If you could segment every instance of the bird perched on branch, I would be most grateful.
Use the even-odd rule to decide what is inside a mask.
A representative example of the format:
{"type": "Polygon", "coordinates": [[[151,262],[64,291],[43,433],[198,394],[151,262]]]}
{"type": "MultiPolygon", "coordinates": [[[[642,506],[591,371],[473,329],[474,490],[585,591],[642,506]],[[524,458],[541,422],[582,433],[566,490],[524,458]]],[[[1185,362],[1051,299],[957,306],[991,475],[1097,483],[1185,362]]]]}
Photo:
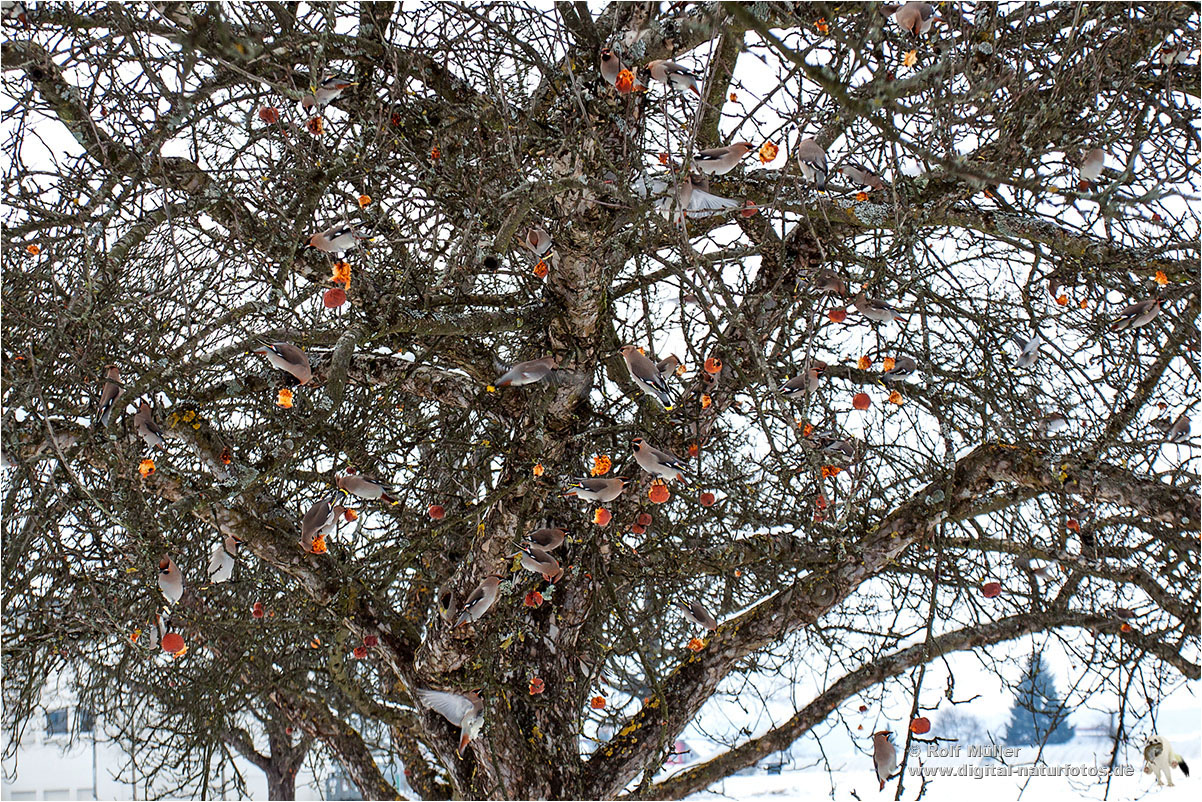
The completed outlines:
{"type": "Polygon", "coordinates": [[[332,75],[323,79],[320,85],[310,94],[301,99],[301,106],[306,112],[315,108],[320,112],[330,103],[339,97],[344,90],[358,84],[338,75],[332,75]]]}
{"type": "Polygon", "coordinates": [[[1191,418],[1186,412],[1182,412],[1175,420],[1165,417],[1152,421],[1151,425],[1155,428],[1164,433],[1164,442],[1169,442],[1177,444],[1183,444],[1188,443],[1191,432],[1192,424],[1191,418]]]}
{"type": "Polygon", "coordinates": [[[685,466],[684,461],[669,452],[662,451],[651,446],[641,437],[632,439],[632,445],[636,462],[646,471],[652,475],[666,479],[675,479],[683,483],[686,479],[683,470],[685,466]]]}
{"type": "Polygon", "coordinates": [[[1190,773],[1189,767],[1180,755],[1175,753],[1171,745],[1167,739],[1159,735],[1152,735],[1146,741],[1143,752],[1145,761],[1144,772],[1150,774],[1155,773],[1157,785],[1165,785],[1164,779],[1170,787],[1174,786],[1171,774],[1171,768],[1180,768],[1184,776],[1188,777],[1190,773]]]}
{"type": "Polygon", "coordinates": [[[936,15],[934,6],[930,3],[912,2],[907,2],[899,6],[890,4],[880,6],[881,13],[892,16],[899,28],[915,37],[927,34],[936,21],[944,21],[941,17],[936,15]]]}
{"type": "Polygon", "coordinates": [[[484,705],[479,690],[469,692],[463,695],[459,694],[418,688],[416,694],[423,705],[441,715],[453,725],[460,728],[460,738],[458,750],[460,756],[471,741],[479,735],[484,723],[484,705]]]}
{"type": "Polygon", "coordinates": [[[898,764],[896,747],[891,740],[893,736],[892,732],[888,730],[883,730],[873,734],[873,760],[876,776],[879,782],[879,790],[883,791],[887,780],[896,768],[898,764]]]}
{"type": "Polygon", "coordinates": [[[141,400],[137,411],[133,417],[133,421],[136,433],[140,436],[149,448],[165,449],[165,441],[161,429],[154,420],[152,408],[146,400],[141,400]]]}
{"type": "Polygon", "coordinates": [[[165,556],[160,559],[159,566],[158,584],[162,593],[171,604],[179,603],[184,591],[184,580],[178,567],[169,556],[165,556]]]}
{"type": "Polygon", "coordinates": [[[862,289],[853,300],[853,306],[867,319],[883,323],[898,321],[905,322],[905,318],[901,315],[887,302],[877,299],[870,299],[866,297],[865,293],[862,289]]]}
{"type": "Polygon", "coordinates": [[[259,347],[249,352],[258,355],[264,355],[272,366],[289,374],[301,385],[307,384],[312,378],[312,371],[309,359],[303,350],[291,343],[282,341],[274,342],[259,340],[259,347]]]}
{"type": "Polygon", "coordinates": [[[230,580],[235,564],[238,551],[241,541],[232,535],[227,535],[212,548],[208,569],[209,582],[216,584],[225,582],[230,580]]]}
{"type": "Polygon", "coordinates": [[[783,383],[778,391],[787,397],[792,398],[814,392],[818,389],[821,377],[827,368],[827,363],[821,360],[813,360],[803,373],[783,383]]]}
{"type": "Polygon", "coordinates": [[[828,165],[826,151],[812,138],[804,138],[797,146],[797,157],[803,176],[814,185],[819,192],[825,192],[828,175],[828,165]]]}
{"type": "Polygon", "coordinates": [[[625,361],[632,380],[644,393],[658,400],[665,409],[671,410],[674,403],[673,394],[657,364],[640,352],[636,346],[630,345],[624,345],[619,350],[625,361]]]}
{"type": "Polygon", "coordinates": [[[884,186],[883,180],[870,169],[855,161],[846,161],[839,168],[839,172],[845,175],[858,186],[872,190],[881,190],[884,186]]]}
{"type": "Polygon", "coordinates": [[[329,254],[344,253],[354,249],[357,245],[359,240],[365,238],[358,234],[350,224],[337,224],[323,231],[311,235],[307,242],[307,247],[329,254]]]}
{"type": "Polygon", "coordinates": [[[610,479],[594,478],[585,478],[573,480],[566,485],[568,489],[560,495],[565,498],[570,496],[590,501],[605,503],[615,500],[632,480],[627,477],[615,477],[610,479]]]}
{"type": "Polygon", "coordinates": [[[1165,301],[1161,295],[1153,298],[1143,300],[1129,305],[1120,312],[1118,318],[1110,324],[1109,330],[1115,332],[1140,328],[1146,325],[1158,316],[1165,301]]]}
{"type": "Polygon", "coordinates": [[[692,623],[711,632],[716,631],[718,624],[715,618],[699,600],[687,602],[677,600],[674,604],[681,616],[692,623]]]}
{"type": "Polygon", "coordinates": [[[495,602],[498,594],[499,585],[502,580],[501,576],[497,574],[489,574],[466,599],[460,614],[455,624],[458,627],[478,620],[485,615],[495,602]]]}
{"type": "Polygon", "coordinates": [[[746,155],[754,149],[754,145],[746,141],[739,141],[726,146],[702,150],[695,154],[693,158],[693,166],[701,173],[713,175],[723,175],[734,169],[746,155]]]}
{"type": "Polygon", "coordinates": [[[349,473],[345,475],[337,476],[335,480],[336,486],[345,493],[367,500],[382,500],[390,504],[395,504],[399,501],[391,495],[393,489],[384,482],[365,476],[349,473]]]}
{"type": "Polygon", "coordinates": [[[823,268],[813,279],[812,284],[817,291],[822,293],[843,296],[847,296],[847,286],[845,280],[836,272],[828,268],[823,268]]]}
{"type": "Polygon", "coordinates": [[[107,427],[111,418],[115,405],[123,390],[119,368],[115,365],[106,365],[105,370],[105,378],[98,401],[97,414],[97,421],[103,427],[107,427]]]}
{"type": "Polygon", "coordinates": [[[515,364],[507,371],[498,377],[494,383],[496,387],[517,386],[523,386],[545,380],[556,366],[555,357],[551,355],[544,357],[515,364]]]}
{"type": "Polygon", "coordinates": [[[1079,188],[1083,190],[1092,188],[1103,172],[1105,161],[1105,151],[1100,148],[1093,148],[1086,153],[1080,167],[1080,179],[1079,188]]]}
{"type": "Polygon", "coordinates": [[[895,358],[893,367],[883,373],[881,378],[885,381],[902,381],[912,376],[917,372],[918,368],[917,364],[913,358],[903,355],[895,358]]]}
{"type": "Polygon", "coordinates": [[[345,508],[340,504],[336,503],[338,496],[338,490],[327,497],[320,499],[311,506],[302,518],[302,543],[306,551],[311,551],[314,542],[317,538],[332,534],[336,529],[339,517],[345,512],[345,508]]]}
{"type": "Polygon", "coordinates": [[[567,533],[562,528],[544,528],[533,531],[526,536],[526,542],[540,548],[546,552],[550,552],[558,548],[565,540],[567,533]]]}
{"type": "Polygon", "coordinates": [[[512,556],[521,558],[520,563],[522,568],[540,575],[548,582],[555,583],[562,577],[563,570],[558,561],[542,549],[537,546],[528,543],[524,543],[518,546],[519,551],[512,556]]]}
{"type": "Polygon", "coordinates": [[[692,91],[699,99],[702,95],[700,90],[699,77],[696,73],[674,62],[666,60],[655,60],[648,63],[647,68],[653,80],[663,83],[679,92],[692,91]]]}

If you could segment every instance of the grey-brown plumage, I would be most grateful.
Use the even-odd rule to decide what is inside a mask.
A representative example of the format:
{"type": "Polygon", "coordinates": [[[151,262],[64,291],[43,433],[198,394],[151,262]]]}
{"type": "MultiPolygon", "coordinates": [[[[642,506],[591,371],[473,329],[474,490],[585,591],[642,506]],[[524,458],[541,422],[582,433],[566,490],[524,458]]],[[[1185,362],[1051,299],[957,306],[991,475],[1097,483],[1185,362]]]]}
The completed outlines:
{"type": "Polygon", "coordinates": [[[646,443],[642,437],[632,439],[632,446],[636,462],[646,471],[654,476],[666,479],[675,479],[681,482],[686,481],[683,471],[685,467],[684,461],[669,452],[659,450],[646,443]]]}
{"type": "Polygon", "coordinates": [[[648,63],[647,68],[653,80],[667,84],[678,92],[691,91],[700,98],[699,78],[696,73],[674,62],[666,60],[655,60],[648,63]]]}
{"type": "Polygon", "coordinates": [[[853,300],[854,307],[866,318],[873,321],[885,323],[906,320],[891,305],[884,301],[877,299],[869,299],[862,290],[853,300]]]}
{"type": "Polygon", "coordinates": [[[506,372],[499,376],[494,383],[496,387],[517,386],[523,386],[541,381],[550,375],[555,366],[555,356],[547,356],[539,359],[522,362],[515,365],[506,372]]]}
{"type": "Polygon", "coordinates": [[[835,271],[828,268],[824,268],[817,274],[813,280],[813,285],[816,290],[822,293],[835,294],[841,296],[847,296],[847,288],[845,280],[835,271]]]}
{"type": "Polygon", "coordinates": [[[303,516],[302,523],[302,543],[308,552],[312,550],[312,546],[317,537],[331,534],[335,531],[339,517],[346,511],[341,504],[335,503],[336,494],[316,501],[303,516]]]}
{"type": "Polygon", "coordinates": [[[456,622],[456,627],[479,620],[491,607],[496,601],[499,585],[502,579],[499,575],[494,574],[487,576],[468,597],[456,622]]]}
{"type": "Polygon", "coordinates": [[[311,236],[308,241],[308,246],[324,253],[332,254],[337,253],[342,253],[352,250],[356,247],[360,237],[351,225],[344,224],[338,224],[311,236]]]}
{"type": "Polygon", "coordinates": [[[147,401],[141,400],[137,411],[133,417],[133,421],[136,433],[140,436],[149,448],[156,448],[165,449],[165,442],[160,428],[154,419],[152,409],[147,401]]]}
{"type": "Polygon", "coordinates": [[[694,600],[690,602],[677,601],[673,603],[684,618],[694,624],[712,632],[718,628],[718,624],[715,618],[699,600],[694,600]]]}
{"type": "Polygon", "coordinates": [[[549,232],[542,228],[538,227],[533,227],[527,233],[521,244],[537,259],[546,256],[551,250],[553,246],[553,239],[549,232]]]}
{"type": "Polygon", "coordinates": [[[895,358],[893,367],[882,374],[882,378],[886,381],[899,381],[908,378],[916,373],[918,369],[917,363],[910,357],[902,355],[895,358]]]}
{"type": "Polygon", "coordinates": [[[754,145],[746,141],[739,141],[726,146],[701,150],[693,158],[693,166],[700,172],[711,175],[723,175],[734,169],[748,153],[754,150],[754,145]]]}
{"type": "Polygon", "coordinates": [[[840,166],[839,171],[860,187],[865,187],[871,190],[879,190],[885,186],[882,179],[870,169],[855,161],[846,161],[840,166]]]}
{"type": "Polygon", "coordinates": [[[458,751],[460,756],[471,741],[479,735],[484,723],[484,706],[482,698],[478,692],[474,691],[464,694],[452,693],[418,688],[415,693],[423,705],[441,715],[452,724],[460,728],[460,737],[458,751]]]}
{"type": "Polygon", "coordinates": [[[282,341],[274,342],[261,341],[259,346],[252,353],[266,356],[268,361],[272,366],[289,374],[301,385],[307,384],[312,378],[312,371],[309,359],[303,350],[291,343],[282,341]]]}
{"type": "Polygon", "coordinates": [[[521,557],[521,567],[527,570],[540,575],[546,580],[553,583],[557,582],[562,575],[563,569],[555,558],[539,547],[526,543],[519,545],[519,553],[521,557]]]}
{"type": "Polygon", "coordinates": [[[604,81],[611,86],[616,86],[617,78],[622,69],[622,65],[618,56],[611,50],[607,48],[600,51],[600,72],[604,81]]]}
{"type": "Polygon", "coordinates": [[[208,568],[209,582],[216,584],[229,581],[232,575],[241,541],[230,535],[226,535],[214,547],[211,552],[208,568]]]}
{"type": "Polygon", "coordinates": [[[105,379],[98,402],[97,413],[97,420],[102,427],[107,427],[111,419],[115,405],[123,390],[123,386],[121,382],[119,368],[114,365],[107,365],[105,369],[105,379]]]}
{"type": "Polygon", "coordinates": [[[557,528],[544,528],[533,531],[527,535],[527,542],[540,548],[546,552],[551,552],[558,548],[564,542],[566,535],[565,529],[557,528]]]}
{"type": "Polygon", "coordinates": [[[571,496],[586,500],[607,503],[616,499],[631,481],[629,477],[615,477],[610,479],[596,478],[586,478],[574,480],[568,483],[562,496],[567,497],[571,496]]]}
{"type": "Polygon", "coordinates": [[[1175,420],[1165,417],[1152,422],[1152,426],[1164,433],[1164,441],[1179,444],[1188,443],[1191,432],[1192,424],[1190,416],[1183,411],[1175,420]]]}
{"type": "Polygon", "coordinates": [[[912,2],[907,2],[899,6],[883,6],[881,10],[885,13],[891,13],[896,24],[904,31],[914,36],[924,35],[929,32],[935,21],[942,21],[942,18],[936,15],[934,6],[930,3],[912,2]]]}
{"type": "Polygon", "coordinates": [[[366,476],[354,474],[348,474],[335,477],[335,482],[338,488],[349,494],[367,500],[382,500],[391,504],[397,503],[397,499],[389,495],[392,489],[385,483],[366,476]]]}
{"type": "Polygon", "coordinates": [[[1037,331],[1023,346],[1022,350],[1015,364],[1015,368],[1022,369],[1030,366],[1037,361],[1042,340],[1041,336],[1037,331]]]}
{"type": "Polygon", "coordinates": [[[816,391],[820,384],[820,380],[827,367],[827,363],[821,360],[813,360],[805,372],[787,381],[780,386],[779,392],[787,397],[791,398],[816,391]]]}
{"type": "Polygon", "coordinates": [[[356,84],[339,75],[333,75],[325,78],[312,94],[306,95],[301,101],[302,108],[307,111],[315,109],[321,111],[330,103],[339,97],[344,90],[356,84]]]}
{"type": "Polygon", "coordinates": [[[797,147],[797,158],[804,177],[813,184],[819,192],[825,192],[828,175],[828,164],[825,150],[812,138],[804,138],[797,147]]]}
{"type": "Polygon", "coordinates": [[[1091,189],[1104,170],[1105,160],[1105,151],[1100,148],[1093,148],[1085,154],[1080,167],[1080,180],[1082,189],[1091,189]]]}
{"type": "Polygon", "coordinates": [[[163,594],[171,604],[179,603],[184,591],[184,582],[181,571],[169,556],[163,556],[159,563],[158,584],[163,594]]]}
{"type": "Polygon", "coordinates": [[[1165,301],[1163,297],[1158,296],[1134,303],[1121,310],[1118,317],[1109,327],[1110,331],[1115,332],[1140,328],[1151,322],[1160,312],[1165,301]]]}
{"type": "Polygon", "coordinates": [[[667,409],[671,409],[673,405],[673,399],[672,392],[656,363],[643,354],[634,345],[624,345],[618,350],[625,360],[632,380],[643,392],[659,401],[667,409]]]}

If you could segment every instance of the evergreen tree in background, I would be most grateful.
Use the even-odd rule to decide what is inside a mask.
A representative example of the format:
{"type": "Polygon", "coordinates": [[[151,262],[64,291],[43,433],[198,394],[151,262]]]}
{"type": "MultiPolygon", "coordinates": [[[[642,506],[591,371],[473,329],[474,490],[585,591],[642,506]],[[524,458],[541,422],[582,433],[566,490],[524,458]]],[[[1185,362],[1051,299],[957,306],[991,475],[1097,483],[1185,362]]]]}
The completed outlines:
{"type": "Polygon", "coordinates": [[[1058,744],[1068,742],[1074,735],[1075,730],[1067,721],[1068,712],[1058,695],[1052,675],[1043,664],[1038,655],[1032,655],[1028,660],[1026,672],[1016,694],[1004,740],[1006,744],[1058,744]]]}

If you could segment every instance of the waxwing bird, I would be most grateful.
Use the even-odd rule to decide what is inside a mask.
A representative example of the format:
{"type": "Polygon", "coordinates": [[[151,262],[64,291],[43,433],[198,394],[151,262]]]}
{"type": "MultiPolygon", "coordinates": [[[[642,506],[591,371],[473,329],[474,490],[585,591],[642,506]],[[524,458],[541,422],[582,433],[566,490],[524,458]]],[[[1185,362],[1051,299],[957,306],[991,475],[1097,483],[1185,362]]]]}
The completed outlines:
{"type": "Polygon", "coordinates": [[[506,372],[499,376],[494,383],[496,387],[521,386],[538,382],[548,377],[555,366],[555,356],[547,356],[542,358],[518,363],[506,372]]]}
{"type": "Polygon", "coordinates": [[[892,16],[899,28],[915,37],[927,34],[935,21],[942,21],[942,18],[935,14],[935,9],[931,3],[907,2],[900,6],[894,5],[886,5],[881,7],[881,12],[892,16]]]}
{"type": "Polygon", "coordinates": [[[1046,437],[1064,430],[1068,428],[1068,420],[1066,416],[1059,412],[1051,412],[1041,418],[1037,425],[1038,430],[1041,436],[1046,437]]]}
{"type": "Polygon", "coordinates": [[[230,535],[226,535],[212,550],[208,567],[208,576],[211,583],[215,584],[229,581],[232,576],[238,550],[241,541],[230,535]]]}
{"type": "Polygon", "coordinates": [[[502,580],[501,575],[493,574],[486,577],[474,591],[469,595],[455,624],[455,628],[479,620],[493,605],[497,599],[499,585],[502,580]]]}
{"type": "Polygon", "coordinates": [[[148,623],[147,635],[152,639],[155,648],[161,648],[163,637],[173,630],[171,618],[163,612],[156,612],[154,616],[148,623]]]}
{"type": "Polygon", "coordinates": [[[1152,421],[1152,426],[1164,433],[1164,442],[1183,444],[1188,443],[1192,425],[1191,417],[1183,411],[1175,420],[1165,417],[1152,421]]]}
{"type": "Polygon", "coordinates": [[[659,401],[664,408],[670,410],[674,402],[671,390],[656,364],[643,354],[634,345],[624,345],[619,350],[625,361],[631,377],[634,382],[643,392],[659,401]]]}
{"type": "Polygon", "coordinates": [[[339,517],[346,511],[342,505],[336,503],[337,493],[330,496],[320,499],[311,506],[302,518],[302,542],[307,551],[311,551],[313,542],[320,536],[331,535],[336,529],[339,517]]]}
{"type": "Polygon", "coordinates": [[[159,571],[158,582],[160,589],[169,602],[173,604],[178,603],[182,597],[184,590],[184,582],[182,574],[177,566],[169,556],[164,556],[159,563],[159,571]]]}
{"type": "Polygon", "coordinates": [[[527,535],[527,542],[540,548],[545,552],[552,552],[564,542],[567,533],[562,528],[544,528],[536,530],[527,535]]]}
{"type": "Polygon", "coordinates": [[[482,698],[476,690],[463,695],[420,688],[415,692],[423,705],[441,715],[454,726],[460,727],[460,739],[458,751],[461,756],[470,741],[479,735],[484,722],[484,707],[482,698]]]}
{"type": "Polygon", "coordinates": [[[676,370],[680,364],[679,358],[673,354],[658,362],[656,365],[657,370],[661,377],[667,378],[675,374],[676,370]]]}
{"type": "Polygon", "coordinates": [[[825,192],[828,174],[827,156],[825,150],[812,138],[804,138],[797,147],[797,156],[801,171],[806,180],[811,182],[819,192],[825,192]]]}
{"type": "Polygon", "coordinates": [[[1157,785],[1165,785],[1164,779],[1170,787],[1174,786],[1171,774],[1171,768],[1180,768],[1184,776],[1188,777],[1190,773],[1189,767],[1180,755],[1175,753],[1171,745],[1167,739],[1159,735],[1152,735],[1147,740],[1144,747],[1145,773],[1155,773],[1157,785]]]}
{"type": "Polygon", "coordinates": [[[97,419],[102,427],[107,427],[111,419],[116,402],[122,393],[123,387],[121,381],[119,368],[114,365],[106,365],[105,370],[105,379],[98,402],[97,419]]]}
{"type": "Polygon", "coordinates": [[[918,369],[917,363],[910,357],[902,355],[895,358],[893,367],[882,374],[882,379],[886,381],[899,381],[904,380],[915,374],[918,369]]]}
{"type": "Polygon", "coordinates": [[[570,496],[590,501],[605,503],[615,500],[632,480],[627,477],[615,477],[609,479],[597,478],[586,478],[574,480],[567,484],[567,490],[561,495],[566,498],[570,496]]]}
{"type": "Polygon", "coordinates": [[[805,372],[783,383],[778,391],[787,397],[792,398],[817,391],[821,377],[828,366],[823,360],[813,360],[805,372]]]}
{"type": "Polygon", "coordinates": [[[605,82],[612,86],[616,85],[618,75],[622,68],[620,60],[616,54],[611,50],[607,48],[600,51],[600,72],[602,77],[605,82]]]}
{"type": "Polygon", "coordinates": [[[657,198],[655,204],[658,211],[678,225],[683,225],[686,216],[702,217],[720,213],[740,206],[738,201],[718,196],[708,192],[708,184],[704,176],[693,174],[676,181],[669,181],[664,178],[652,178],[648,180],[641,177],[632,183],[632,190],[640,197],[650,197],[657,198]]]}
{"type": "Polygon", "coordinates": [[[520,244],[533,254],[535,258],[540,259],[548,254],[551,250],[553,246],[553,240],[551,235],[545,229],[537,227],[532,227],[520,244]]]}
{"type": "Polygon", "coordinates": [[[898,321],[905,322],[905,318],[898,313],[891,305],[878,299],[868,299],[862,289],[853,300],[854,307],[867,319],[883,323],[898,321]]]}
{"type": "Polygon", "coordinates": [[[540,575],[547,581],[553,583],[557,582],[562,575],[563,570],[558,560],[539,547],[528,543],[524,543],[519,546],[519,552],[513,556],[521,556],[521,568],[540,575]]]}
{"type": "Polygon", "coordinates": [[[841,296],[847,296],[847,288],[845,280],[836,272],[828,268],[823,268],[813,280],[813,285],[816,290],[822,293],[832,293],[841,296]]]}
{"type": "Polygon", "coordinates": [[[701,150],[693,157],[693,166],[702,173],[712,175],[723,175],[734,169],[746,155],[754,149],[754,145],[746,141],[738,141],[727,146],[701,150]]]}
{"type": "Polygon", "coordinates": [[[165,449],[165,441],[160,428],[154,419],[152,409],[147,401],[142,400],[133,418],[136,433],[143,439],[148,448],[156,448],[165,449]]]}
{"type": "Polygon", "coordinates": [[[858,162],[852,161],[846,161],[839,168],[839,172],[845,175],[858,186],[872,190],[881,190],[884,185],[882,179],[871,170],[858,162]]]}
{"type": "Polygon", "coordinates": [[[642,468],[652,475],[666,479],[675,479],[683,483],[685,479],[683,471],[685,467],[684,462],[673,454],[655,448],[646,443],[642,437],[631,440],[635,458],[642,468]]]}
{"type": "Polygon", "coordinates": [[[337,487],[345,493],[367,500],[382,500],[390,504],[395,504],[399,501],[391,496],[392,489],[386,483],[365,476],[347,473],[349,474],[336,477],[335,482],[337,487]]]}
{"type": "Polygon", "coordinates": [[[699,79],[698,75],[692,71],[674,62],[666,60],[655,60],[648,63],[647,68],[653,80],[666,84],[677,91],[682,93],[686,90],[690,90],[700,98],[699,79]]]}
{"type": "Polygon", "coordinates": [[[1015,565],[1021,570],[1030,574],[1038,579],[1049,582],[1055,579],[1056,571],[1056,563],[1052,561],[1039,560],[1023,556],[1019,556],[1015,558],[1015,565]]]}
{"type": "Polygon", "coordinates": [[[312,235],[308,241],[307,246],[327,254],[343,253],[352,250],[357,246],[358,240],[362,238],[350,224],[339,224],[312,235]]]}
{"type": "Polygon", "coordinates": [[[1105,152],[1100,148],[1093,148],[1086,153],[1080,167],[1080,189],[1091,189],[1101,175],[1104,168],[1105,152]]]}
{"type": "Polygon", "coordinates": [[[837,457],[847,461],[851,461],[855,459],[856,453],[855,445],[848,439],[825,439],[819,443],[819,450],[830,457],[837,457]]]}
{"type": "Polygon", "coordinates": [[[893,732],[886,730],[873,733],[873,762],[877,778],[880,784],[878,790],[883,791],[887,780],[898,766],[896,746],[891,742],[893,732]]]}
{"type": "Polygon", "coordinates": [[[1140,328],[1151,322],[1160,312],[1165,301],[1163,297],[1158,296],[1134,303],[1122,309],[1117,319],[1109,325],[1109,331],[1116,332],[1140,328]]]}
{"type": "Polygon", "coordinates": [[[1158,50],[1158,57],[1161,65],[1167,67],[1186,62],[1192,50],[1188,47],[1183,45],[1178,45],[1167,42],[1158,50]]]}
{"type": "Polygon", "coordinates": [[[285,342],[269,342],[262,339],[258,348],[249,352],[258,355],[265,355],[272,366],[288,373],[301,385],[307,384],[312,378],[312,369],[308,358],[303,350],[291,343],[285,342]]]}
{"type": "Polygon", "coordinates": [[[682,617],[694,624],[712,632],[719,628],[716,620],[704,605],[698,599],[690,602],[675,601],[674,604],[682,617]]]}
{"type": "Polygon", "coordinates": [[[333,75],[325,78],[313,93],[305,96],[301,101],[302,108],[308,111],[316,107],[319,112],[327,105],[339,97],[344,90],[357,84],[337,75],[333,75]]]}
{"type": "Polygon", "coordinates": [[[1042,340],[1040,333],[1036,332],[1023,346],[1020,355],[1016,361],[1015,367],[1019,369],[1027,368],[1037,361],[1042,340]]]}

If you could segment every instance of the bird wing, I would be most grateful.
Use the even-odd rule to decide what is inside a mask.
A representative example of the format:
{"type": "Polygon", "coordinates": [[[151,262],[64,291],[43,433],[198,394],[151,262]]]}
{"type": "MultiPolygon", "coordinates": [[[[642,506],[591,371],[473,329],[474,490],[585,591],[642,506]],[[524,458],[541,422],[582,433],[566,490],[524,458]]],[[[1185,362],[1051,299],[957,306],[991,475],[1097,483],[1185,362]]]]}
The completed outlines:
{"type": "Polygon", "coordinates": [[[454,725],[460,726],[465,718],[472,714],[474,707],[471,701],[462,695],[426,689],[418,689],[417,694],[422,704],[441,715],[454,725]]]}

